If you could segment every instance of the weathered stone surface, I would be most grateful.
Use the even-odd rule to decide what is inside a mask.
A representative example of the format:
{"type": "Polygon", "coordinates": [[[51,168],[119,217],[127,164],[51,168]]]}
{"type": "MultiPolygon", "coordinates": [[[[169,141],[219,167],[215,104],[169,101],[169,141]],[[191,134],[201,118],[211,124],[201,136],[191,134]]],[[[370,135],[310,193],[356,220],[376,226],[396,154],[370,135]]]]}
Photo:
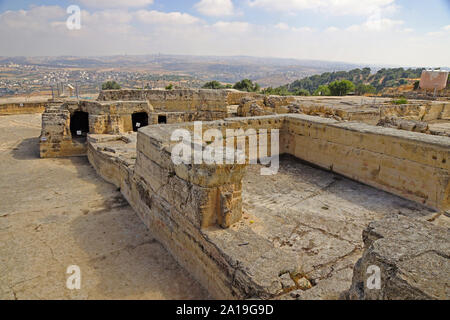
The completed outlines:
{"type": "MultiPolygon", "coordinates": [[[[116,185],[154,235],[175,258],[216,298],[244,299],[255,298],[338,299],[351,283],[352,268],[362,253],[363,245],[360,235],[370,222],[381,219],[388,214],[404,215],[441,225],[447,225],[447,217],[431,209],[447,210],[449,205],[449,169],[450,139],[345,121],[365,117],[371,121],[380,115],[380,109],[370,104],[364,109],[354,99],[273,97],[235,92],[231,90],[122,90],[102,93],[97,102],[68,103],[61,108],[48,108],[44,118],[51,120],[47,128],[54,146],[74,143],[67,133],[69,114],[76,110],[89,111],[90,130],[95,132],[88,137],[88,158],[101,177],[116,185]],[[174,164],[171,154],[176,141],[171,141],[171,134],[178,129],[194,130],[194,123],[186,121],[221,119],[203,124],[202,134],[209,129],[218,129],[223,135],[230,129],[237,130],[238,140],[251,142],[258,139],[258,129],[278,129],[280,134],[279,154],[289,154],[323,168],[329,172],[306,166],[293,158],[282,158],[282,166],[276,176],[260,176],[261,166],[248,165],[253,155],[245,148],[245,164],[174,164]],[[131,126],[131,112],[141,110],[147,112],[150,124],[165,123],[140,129],[138,134],[125,134],[131,126]],[[223,119],[229,112],[228,106],[240,103],[237,114],[251,114],[251,118],[223,119]],[[400,196],[406,199],[342,178],[339,174],[400,196]],[[307,113],[318,117],[293,113],[307,113]],[[107,133],[106,137],[94,133],[107,133]]],[[[188,145],[192,152],[197,147],[205,151],[209,141],[188,145]]],[[[269,150],[275,147],[269,133],[269,150]]]]}
{"type": "Polygon", "coordinates": [[[46,110],[45,109],[46,102],[19,102],[15,103],[4,103],[0,104],[0,116],[3,115],[27,114],[42,113],[46,110]]]}
{"type": "Polygon", "coordinates": [[[41,114],[1,116],[0,119],[0,218],[0,300],[128,300],[184,300],[211,299],[207,291],[182,268],[145,226],[115,187],[100,178],[85,157],[61,159],[39,159],[38,137],[41,131],[41,114]],[[70,290],[66,288],[67,268],[71,265],[78,265],[81,270],[81,290],[70,290]]]}
{"type": "Polygon", "coordinates": [[[395,117],[386,117],[388,118],[381,119],[378,123],[377,125],[380,126],[390,128],[394,128],[408,131],[424,133],[429,133],[429,127],[427,123],[425,122],[413,120],[407,120],[395,117]]]}
{"type": "Polygon", "coordinates": [[[370,224],[363,234],[365,249],[363,256],[358,262],[355,267],[352,286],[348,295],[350,299],[365,299],[372,300],[387,299],[392,300],[435,299],[448,300],[450,296],[450,229],[437,227],[430,223],[397,215],[393,215],[385,219],[370,224]],[[381,289],[370,289],[366,286],[370,274],[366,272],[370,266],[377,266],[381,271],[381,289]]]}

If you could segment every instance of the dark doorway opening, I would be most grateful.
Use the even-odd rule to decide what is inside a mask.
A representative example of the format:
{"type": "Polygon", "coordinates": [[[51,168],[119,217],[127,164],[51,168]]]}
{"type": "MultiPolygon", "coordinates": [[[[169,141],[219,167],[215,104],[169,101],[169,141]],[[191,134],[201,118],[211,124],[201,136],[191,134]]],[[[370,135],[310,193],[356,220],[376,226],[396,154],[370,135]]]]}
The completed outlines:
{"type": "Polygon", "coordinates": [[[72,137],[73,138],[86,138],[88,133],[89,133],[89,114],[85,112],[80,111],[76,111],[72,116],[71,114],[70,123],[70,129],[72,137]]]}
{"type": "Polygon", "coordinates": [[[167,124],[167,117],[163,115],[159,115],[158,118],[158,124],[167,124]]]}
{"type": "Polygon", "coordinates": [[[140,112],[142,113],[134,113],[132,116],[133,131],[136,132],[137,132],[139,128],[145,127],[148,126],[148,114],[144,112],[140,112]]]}

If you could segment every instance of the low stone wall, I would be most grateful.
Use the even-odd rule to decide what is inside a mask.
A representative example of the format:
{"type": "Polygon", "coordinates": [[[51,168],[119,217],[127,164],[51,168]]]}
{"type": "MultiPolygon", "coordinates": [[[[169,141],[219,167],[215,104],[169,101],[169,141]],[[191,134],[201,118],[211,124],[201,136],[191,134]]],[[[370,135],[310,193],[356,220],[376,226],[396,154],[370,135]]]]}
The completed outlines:
{"type": "Polygon", "coordinates": [[[363,256],[355,266],[352,286],[348,294],[348,298],[356,300],[448,300],[450,296],[450,286],[448,276],[450,272],[450,233],[449,229],[435,226],[431,223],[414,219],[399,215],[394,215],[380,221],[371,223],[363,234],[365,249],[363,256]],[[379,285],[377,288],[376,272],[379,271],[379,285]]]}
{"type": "Polygon", "coordinates": [[[292,115],[287,118],[289,135],[285,137],[283,142],[286,152],[306,161],[364,183],[411,200],[424,204],[432,208],[446,210],[450,209],[450,138],[429,135],[386,128],[377,127],[359,123],[339,123],[331,119],[321,119],[299,115],[292,115]]]}
{"type": "Polygon", "coordinates": [[[52,157],[76,155],[85,151],[79,143],[71,141],[70,124],[70,115],[77,111],[89,113],[89,134],[122,134],[133,131],[132,114],[144,112],[148,115],[148,121],[150,125],[159,123],[160,117],[164,117],[164,122],[169,124],[196,121],[209,121],[226,118],[229,114],[228,103],[235,103],[246,94],[233,90],[173,90],[169,91],[157,90],[120,90],[116,91],[104,91],[99,97],[99,101],[71,101],[59,104],[49,104],[48,111],[43,114],[43,126],[41,140],[41,157],[52,157]],[[124,99],[122,100],[111,100],[105,101],[105,99],[124,99]]]}
{"type": "MultiPolygon", "coordinates": [[[[272,298],[281,292],[272,288],[269,282],[262,284],[256,275],[240,269],[239,264],[227,255],[227,250],[219,249],[210,238],[210,233],[221,228],[228,228],[242,218],[242,179],[245,173],[246,164],[224,165],[174,165],[171,158],[171,152],[176,142],[169,141],[173,131],[182,128],[193,131],[194,123],[152,126],[141,129],[138,134],[136,153],[136,163],[123,161],[104,150],[93,147],[95,141],[89,138],[88,158],[100,175],[117,186],[146,225],[154,235],[176,259],[187,270],[216,298],[227,299],[272,298]]],[[[356,123],[340,123],[334,120],[302,115],[278,115],[247,118],[236,118],[204,123],[202,131],[213,128],[219,129],[223,134],[228,129],[243,129],[239,136],[249,141],[255,133],[247,134],[246,129],[280,129],[280,153],[290,154],[321,167],[415,201],[445,210],[449,208],[449,166],[450,138],[431,136],[382,128],[356,123]]],[[[282,263],[284,259],[277,257],[275,263],[282,263]]],[[[286,271],[295,275],[295,269],[286,271]]],[[[200,147],[206,148],[207,142],[200,147]]]]}
{"type": "Polygon", "coordinates": [[[414,104],[396,105],[386,106],[381,109],[381,117],[400,117],[408,120],[425,121],[425,122],[435,120],[450,120],[450,103],[446,102],[438,101],[431,101],[426,103],[420,104],[414,104]]]}
{"type": "Polygon", "coordinates": [[[98,101],[148,101],[156,111],[177,112],[177,111],[192,112],[202,111],[217,112],[224,111],[227,105],[235,105],[239,104],[242,98],[250,96],[257,96],[257,94],[238,91],[230,89],[223,90],[201,89],[186,89],[164,90],[132,90],[110,90],[102,91],[98,97],[98,101]]]}
{"type": "Polygon", "coordinates": [[[72,139],[70,131],[70,112],[67,110],[62,110],[59,105],[55,106],[49,105],[42,117],[42,129],[40,139],[40,158],[50,158],[85,155],[87,150],[86,144],[72,139]]]}
{"type": "Polygon", "coordinates": [[[353,98],[353,100],[346,101],[344,96],[340,102],[336,97],[300,97],[286,96],[288,97],[256,95],[258,96],[248,96],[241,100],[238,110],[238,116],[244,117],[291,113],[292,114],[303,114],[328,118],[333,118],[337,120],[356,121],[374,125],[382,118],[391,117],[398,117],[410,120],[424,121],[443,120],[448,120],[450,116],[450,103],[441,101],[413,101],[408,104],[402,105],[394,105],[391,100],[371,101],[367,98],[365,103],[357,103],[358,97],[353,98]]]}
{"type": "Polygon", "coordinates": [[[13,103],[1,104],[0,107],[0,116],[3,115],[26,114],[41,113],[45,112],[45,108],[46,102],[38,102],[34,103],[30,102],[26,102],[22,103],[13,103]]]}
{"type": "Polygon", "coordinates": [[[94,134],[121,134],[133,131],[132,114],[138,112],[144,112],[150,115],[153,111],[147,102],[139,101],[128,101],[124,102],[118,101],[107,103],[84,101],[73,101],[59,104],[48,104],[45,111],[42,116],[42,130],[40,140],[40,153],[42,158],[47,158],[73,156],[86,155],[87,147],[86,143],[73,138],[70,129],[70,118],[73,113],[77,111],[85,112],[89,114],[89,133],[94,134]]]}

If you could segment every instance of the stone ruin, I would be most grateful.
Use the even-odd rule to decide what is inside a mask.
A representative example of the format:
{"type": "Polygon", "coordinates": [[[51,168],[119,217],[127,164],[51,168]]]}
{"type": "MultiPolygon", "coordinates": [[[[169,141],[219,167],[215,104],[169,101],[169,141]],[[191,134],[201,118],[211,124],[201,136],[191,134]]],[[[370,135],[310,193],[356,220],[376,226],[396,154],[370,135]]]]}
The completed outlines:
{"type": "MultiPolygon", "coordinates": [[[[434,116],[448,119],[450,108],[449,103],[415,102],[409,109],[392,106],[383,101],[363,105],[354,100],[334,98],[302,98],[266,96],[232,90],[120,90],[102,92],[96,101],[79,101],[48,105],[42,117],[42,134],[40,138],[40,153],[42,158],[86,155],[100,176],[117,187],[145,224],[180,264],[204,286],[214,298],[225,299],[448,299],[450,295],[449,275],[450,239],[450,138],[377,126],[381,117],[394,115],[407,118],[405,112],[424,119],[434,116]],[[234,139],[249,143],[267,129],[270,152],[281,157],[280,173],[272,176],[260,176],[259,170],[265,167],[251,160],[263,160],[245,148],[245,162],[238,164],[174,164],[171,155],[176,142],[171,141],[171,134],[178,129],[195,130],[194,121],[203,121],[202,132],[215,128],[225,136],[227,129],[242,129],[234,139]],[[367,288],[369,266],[375,266],[381,271],[381,287],[374,289],[367,288]],[[279,129],[279,148],[272,148],[272,129],[279,129]]],[[[193,150],[206,150],[208,142],[188,145],[193,150]]]]}

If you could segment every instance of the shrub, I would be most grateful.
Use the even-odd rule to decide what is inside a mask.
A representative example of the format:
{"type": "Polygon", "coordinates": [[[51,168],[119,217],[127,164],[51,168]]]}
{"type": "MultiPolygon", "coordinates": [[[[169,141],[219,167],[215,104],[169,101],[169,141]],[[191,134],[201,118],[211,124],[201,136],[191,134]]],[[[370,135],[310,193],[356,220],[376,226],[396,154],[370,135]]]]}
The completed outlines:
{"type": "Polygon", "coordinates": [[[241,81],[236,83],[233,87],[234,89],[242,91],[253,92],[258,92],[260,91],[260,87],[258,83],[254,83],[250,80],[249,79],[245,79],[241,81]]]}
{"type": "Polygon", "coordinates": [[[202,86],[202,88],[207,89],[222,89],[226,87],[219,82],[214,80],[206,83],[202,86]]]}
{"type": "Polygon", "coordinates": [[[407,102],[409,101],[405,98],[398,98],[400,99],[393,100],[392,103],[397,105],[401,105],[409,103],[407,102]]]}
{"type": "Polygon", "coordinates": [[[328,85],[331,92],[331,95],[336,96],[344,96],[355,89],[354,83],[348,80],[342,80],[340,81],[334,81],[328,85]]]}
{"type": "Polygon", "coordinates": [[[121,86],[115,81],[108,81],[102,84],[102,90],[117,90],[121,89],[121,86]]]}
{"type": "Polygon", "coordinates": [[[371,85],[361,84],[363,83],[356,85],[355,91],[357,95],[372,94],[376,92],[376,88],[371,85]]]}
{"type": "Polygon", "coordinates": [[[316,96],[331,96],[331,92],[328,86],[326,85],[321,85],[314,91],[313,95],[316,96]]]}
{"type": "Polygon", "coordinates": [[[310,92],[308,90],[304,89],[298,89],[300,90],[296,90],[294,94],[296,96],[310,96],[310,92]]]}

